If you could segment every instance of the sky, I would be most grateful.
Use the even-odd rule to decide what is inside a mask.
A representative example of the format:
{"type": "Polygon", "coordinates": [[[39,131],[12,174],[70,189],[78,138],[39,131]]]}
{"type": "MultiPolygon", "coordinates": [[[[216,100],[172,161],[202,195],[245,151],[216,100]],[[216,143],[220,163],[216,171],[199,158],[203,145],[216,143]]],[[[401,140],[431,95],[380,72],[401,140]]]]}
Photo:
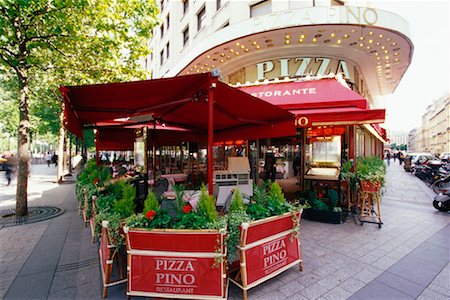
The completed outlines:
{"type": "Polygon", "coordinates": [[[414,50],[412,61],[408,69],[393,94],[385,96],[386,113],[387,117],[385,125],[387,129],[398,131],[409,131],[414,128],[421,126],[421,119],[428,105],[445,94],[449,92],[450,81],[449,76],[450,64],[449,60],[450,54],[449,40],[450,36],[449,14],[450,0],[429,1],[393,0],[389,1],[381,0],[372,0],[373,5],[377,8],[393,12],[407,20],[411,27],[411,33],[414,50]]]}

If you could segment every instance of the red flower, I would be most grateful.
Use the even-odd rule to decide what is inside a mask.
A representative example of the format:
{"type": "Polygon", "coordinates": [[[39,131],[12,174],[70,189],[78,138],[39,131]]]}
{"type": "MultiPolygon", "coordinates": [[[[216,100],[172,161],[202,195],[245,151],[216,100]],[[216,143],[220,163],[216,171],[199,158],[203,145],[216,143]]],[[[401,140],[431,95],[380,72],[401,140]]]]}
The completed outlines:
{"type": "Polygon", "coordinates": [[[95,179],[94,179],[93,183],[96,185],[100,184],[99,183],[99,179],[97,178],[95,179]]]}
{"type": "Polygon", "coordinates": [[[149,210],[145,215],[145,216],[147,219],[152,220],[156,214],[157,213],[153,210],[149,210]]]}
{"type": "Polygon", "coordinates": [[[322,198],[323,196],[324,195],[320,193],[318,194],[319,198],[322,198]]]}
{"type": "Polygon", "coordinates": [[[192,208],[190,204],[186,204],[183,208],[183,212],[187,214],[188,213],[192,210],[192,208]]]}

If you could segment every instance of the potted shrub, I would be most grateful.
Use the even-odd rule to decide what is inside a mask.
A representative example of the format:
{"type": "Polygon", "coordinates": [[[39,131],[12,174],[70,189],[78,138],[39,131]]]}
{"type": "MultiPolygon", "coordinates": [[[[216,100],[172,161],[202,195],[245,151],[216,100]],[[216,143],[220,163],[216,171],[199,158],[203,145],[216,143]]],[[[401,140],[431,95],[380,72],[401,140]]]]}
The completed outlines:
{"type": "Polygon", "coordinates": [[[183,193],[178,189],[176,200],[172,203],[175,211],[172,215],[161,207],[155,197],[151,196],[145,200],[143,212],[128,218],[124,229],[126,237],[128,269],[127,267],[128,278],[127,295],[132,296],[208,299],[221,299],[226,298],[227,287],[226,270],[226,252],[225,248],[226,230],[226,224],[220,219],[216,210],[213,197],[207,194],[206,189],[203,185],[196,208],[183,199],[183,193]]]}
{"type": "Polygon", "coordinates": [[[371,156],[367,157],[363,157],[357,158],[356,166],[355,175],[359,182],[361,188],[363,192],[367,192],[378,193],[382,185],[384,185],[386,169],[384,162],[380,157],[376,156],[371,156]]]}
{"type": "Polygon", "coordinates": [[[319,195],[313,190],[308,191],[306,195],[307,197],[306,203],[307,203],[309,207],[305,208],[302,215],[304,219],[321,222],[335,224],[342,224],[346,218],[346,214],[342,212],[341,208],[337,206],[338,204],[338,195],[336,190],[332,189],[328,189],[326,195],[319,195]]]}

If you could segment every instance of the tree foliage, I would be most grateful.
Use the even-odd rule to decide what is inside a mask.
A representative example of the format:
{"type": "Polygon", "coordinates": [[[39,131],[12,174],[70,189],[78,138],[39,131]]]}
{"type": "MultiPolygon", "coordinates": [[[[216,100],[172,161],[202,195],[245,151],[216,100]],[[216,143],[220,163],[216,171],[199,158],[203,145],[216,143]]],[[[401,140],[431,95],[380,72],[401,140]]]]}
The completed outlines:
{"type": "Polygon", "coordinates": [[[113,1],[93,0],[0,0],[0,84],[4,86],[4,74],[12,74],[17,88],[10,100],[16,97],[19,118],[17,135],[18,139],[18,178],[17,201],[21,206],[16,205],[16,214],[19,209],[22,215],[26,213],[26,192],[28,168],[28,136],[33,122],[37,131],[48,132],[57,132],[60,107],[57,90],[58,85],[74,85],[142,79],[147,75],[138,60],[150,53],[147,45],[152,29],[156,23],[157,8],[154,1],[118,0],[113,1]],[[30,119],[30,111],[34,117],[30,119]]]}

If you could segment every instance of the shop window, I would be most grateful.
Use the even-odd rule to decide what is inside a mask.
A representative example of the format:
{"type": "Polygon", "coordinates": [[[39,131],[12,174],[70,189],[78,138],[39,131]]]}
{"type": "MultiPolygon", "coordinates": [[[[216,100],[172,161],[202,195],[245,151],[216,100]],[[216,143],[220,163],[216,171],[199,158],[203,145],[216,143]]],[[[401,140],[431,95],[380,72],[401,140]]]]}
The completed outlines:
{"type": "Polygon", "coordinates": [[[264,0],[250,6],[250,17],[256,17],[264,15],[271,13],[272,9],[272,2],[269,0],[264,0]]]}
{"type": "Polygon", "coordinates": [[[197,15],[197,31],[199,31],[204,27],[205,23],[206,15],[206,10],[204,6],[199,12],[197,15]]]}
{"type": "Polygon", "coordinates": [[[189,26],[187,26],[183,31],[183,46],[186,46],[188,44],[189,40],[189,26]]]}

